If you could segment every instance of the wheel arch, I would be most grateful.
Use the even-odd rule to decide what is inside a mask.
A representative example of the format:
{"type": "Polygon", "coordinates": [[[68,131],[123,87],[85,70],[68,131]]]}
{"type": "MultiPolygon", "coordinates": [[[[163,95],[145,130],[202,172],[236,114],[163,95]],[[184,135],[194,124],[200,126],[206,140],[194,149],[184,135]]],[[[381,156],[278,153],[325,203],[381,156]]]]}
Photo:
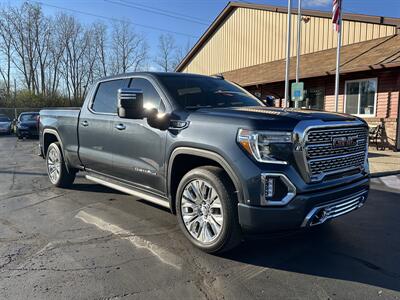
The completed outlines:
{"type": "Polygon", "coordinates": [[[187,147],[177,147],[172,153],[170,157],[168,165],[167,178],[167,192],[170,203],[171,210],[174,214],[176,212],[175,203],[175,199],[177,188],[181,179],[186,172],[196,167],[207,165],[213,165],[221,167],[227,174],[231,181],[235,189],[235,192],[238,202],[242,202],[243,196],[243,189],[239,179],[233,169],[225,159],[219,154],[215,152],[207,150],[195,148],[187,147]],[[176,179],[173,178],[172,173],[176,170],[177,166],[176,162],[179,162],[180,158],[185,158],[185,165],[188,158],[198,159],[198,164],[194,164],[194,167],[190,167],[191,165],[186,166],[184,174],[179,173],[176,179]]]}
{"type": "Polygon", "coordinates": [[[47,128],[43,130],[43,147],[42,151],[43,153],[43,157],[45,158],[47,154],[47,150],[51,143],[57,142],[60,144],[61,152],[64,158],[65,164],[68,171],[70,171],[70,169],[68,159],[65,154],[63,144],[60,136],[57,130],[49,128],[47,128]]]}

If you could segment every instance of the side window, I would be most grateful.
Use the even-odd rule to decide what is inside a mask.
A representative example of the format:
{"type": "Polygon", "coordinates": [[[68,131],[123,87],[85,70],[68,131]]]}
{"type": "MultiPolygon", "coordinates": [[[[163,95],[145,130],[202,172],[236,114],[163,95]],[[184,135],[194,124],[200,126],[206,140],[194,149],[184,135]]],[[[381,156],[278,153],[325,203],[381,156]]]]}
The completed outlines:
{"type": "Polygon", "coordinates": [[[127,87],[129,79],[120,79],[116,80],[108,81],[100,83],[97,89],[92,107],[91,107],[93,111],[97,112],[106,113],[117,113],[117,93],[118,89],[127,87]]]}
{"type": "Polygon", "coordinates": [[[165,111],[165,107],[162,102],[160,96],[152,84],[147,79],[139,78],[133,78],[130,84],[130,88],[142,89],[143,93],[143,98],[144,108],[149,109],[153,108],[157,108],[160,112],[164,112],[165,111]]]}

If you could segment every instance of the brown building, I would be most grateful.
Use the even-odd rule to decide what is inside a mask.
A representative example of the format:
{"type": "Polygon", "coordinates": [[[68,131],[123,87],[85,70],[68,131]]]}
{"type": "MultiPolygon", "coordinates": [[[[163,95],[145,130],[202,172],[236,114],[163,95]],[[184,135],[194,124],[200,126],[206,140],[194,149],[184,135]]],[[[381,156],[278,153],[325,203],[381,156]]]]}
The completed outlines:
{"type": "MultiPolygon", "coordinates": [[[[238,3],[229,3],[179,65],[177,71],[211,75],[221,73],[227,78],[264,97],[274,96],[276,106],[284,106],[285,47],[287,8],[238,3]]],[[[383,124],[385,129],[385,142],[390,148],[400,150],[399,100],[400,82],[400,19],[350,14],[343,14],[342,46],[341,53],[339,111],[361,116],[371,125],[383,124]]],[[[303,10],[301,37],[300,78],[304,83],[306,95],[301,107],[334,111],[334,94],[337,35],[332,29],[331,14],[319,11],[303,10]]],[[[292,11],[292,38],[290,79],[294,80],[295,74],[297,39],[296,29],[297,11],[292,11]]]]}

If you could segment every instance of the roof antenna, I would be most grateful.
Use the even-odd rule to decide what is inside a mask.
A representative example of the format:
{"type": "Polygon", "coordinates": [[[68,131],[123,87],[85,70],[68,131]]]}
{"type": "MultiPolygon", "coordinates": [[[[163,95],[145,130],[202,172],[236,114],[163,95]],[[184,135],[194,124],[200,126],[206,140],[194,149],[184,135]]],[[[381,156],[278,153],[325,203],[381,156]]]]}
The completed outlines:
{"type": "Polygon", "coordinates": [[[224,80],[225,79],[222,73],[217,73],[219,74],[214,75],[214,77],[224,80]]]}

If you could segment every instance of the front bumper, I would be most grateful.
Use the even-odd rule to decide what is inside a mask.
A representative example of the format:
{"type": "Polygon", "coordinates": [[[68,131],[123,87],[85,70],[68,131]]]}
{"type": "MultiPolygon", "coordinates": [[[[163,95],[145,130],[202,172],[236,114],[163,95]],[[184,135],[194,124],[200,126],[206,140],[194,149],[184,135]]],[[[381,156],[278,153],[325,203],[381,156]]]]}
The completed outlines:
{"type": "Polygon", "coordinates": [[[10,133],[11,132],[11,128],[1,127],[0,128],[0,133],[10,133]]]}
{"type": "MultiPolygon", "coordinates": [[[[364,203],[367,198],[369,190],[369,178],[364,178],[353,183],[321,191],[299,194],[285,206],[281,207],[264,207],[247,205],[243,203],[238,203],[238,208],[239,222],[245,231],[258,232],[263,232],[287,230],[310,226],[314,218],[316,213],[320,212],[323,207],[332,210],[338,205],[334,206],[334,204],[339,204],[353,200],[357,197],[362,197],[356,205],[349,207],[353,209],[344,212],[346,213],[358,208],[364,203]]],[[[326,216],[326,220],[336,216],[333,212],[330,217],[326,216]]]]}

